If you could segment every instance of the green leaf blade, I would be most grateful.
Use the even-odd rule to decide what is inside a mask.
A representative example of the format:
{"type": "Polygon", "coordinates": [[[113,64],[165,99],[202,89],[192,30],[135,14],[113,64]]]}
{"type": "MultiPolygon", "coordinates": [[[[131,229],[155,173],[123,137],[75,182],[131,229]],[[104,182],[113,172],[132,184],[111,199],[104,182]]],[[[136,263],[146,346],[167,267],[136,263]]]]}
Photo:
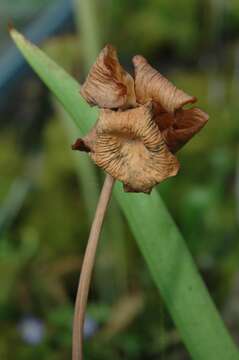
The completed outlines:
{"type": "Polygon", "coordinates": [[[148,265],[152,276],[179,330],[183,340],[192,356],[193,359],[201,360],[206,359],[239,359],[239,355],[235,346],[227,332],[221,319],[207,291],[197,270],[191,255],[188,250],[185,242],[172,219],[158,193],[154,189],[150,196],[142,194],[124,194],[122,200],[122,190],[120,184],[117,184],[115,191],[118,200],[129,222],[131,229],[148,265]]]}
{"type": "MultiPolygon", "coordinates": [[[[148,265],[153,278],[172,316],[193,359],[200,360],[239,360],[239,354],[237,349],[225,327],[205,287],[184,241],[157,192],[153,191],[150,196],[142,194],[129,194],[123,193],[121,184],[117,184],[114,192],[148,265]]],[[[58,99],[77,125],[81,134],[86,132],[93,124],[97,115],[97,110],[88,107],[79,94],[79,84],[50,59],[39,49],[27,41],[16,30],[12,30],[11,35],[16,44],[28,62],[58,99]]]]}

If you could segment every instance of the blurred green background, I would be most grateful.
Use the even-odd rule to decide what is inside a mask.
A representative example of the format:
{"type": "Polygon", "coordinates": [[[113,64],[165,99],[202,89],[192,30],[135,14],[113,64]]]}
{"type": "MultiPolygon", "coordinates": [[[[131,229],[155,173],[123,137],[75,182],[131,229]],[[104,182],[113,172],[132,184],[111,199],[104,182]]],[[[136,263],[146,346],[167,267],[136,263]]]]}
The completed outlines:
{"type": "MultiPolygon", "coordinates": [[[[71,327],[74,302],[80,269],[90,225],[103,179],[103,173],[89,162],[87,155],[71,152],[70,145],[74,140],[72,126],[66,115],[37,78],[30,73],[15,84],[0,111],[0,298],[0,358],[4,360],[47,359],[69,359],[71,351],[71,327]]],[[[178,86],[199,99],[198,105],[211,115],[209,123],[178,155],[181,163],[180,174],[157,187],[185,238],[209,289],[235,340],[239,345],[239,247],[238,236],[239,214],[239,126],[238,122],[239,96],[239,0],[147,0],[97,0],[96,12],[100,30],[97,34],[103,43],[110,42],[117,47],[121,62],[127,70],[132,71],[131,57],[140,52],[158,69],[178,86]]],[[[90,296],[85,329],[86,343],[86,359],[150,359],[190,359],[151,279],[147,268],[140,254],[125,220],[116,203],[112,200],[101,239],[90,296]]],[[[62,34],[46,40],[41,44],[46,52],[80,81],[84,80],[83,49],[73,18],[70,28],[62,34]]],[[[1,26],[0,49],[3,53],[9,40],[6,29],[7,18],[12,18],[20,28],[37,19],[39,13],[49,6],[49,1],[32,0],[0,1],[1,26]]],[[[76,14],[80,12],[75,1],[76,14]]]]}

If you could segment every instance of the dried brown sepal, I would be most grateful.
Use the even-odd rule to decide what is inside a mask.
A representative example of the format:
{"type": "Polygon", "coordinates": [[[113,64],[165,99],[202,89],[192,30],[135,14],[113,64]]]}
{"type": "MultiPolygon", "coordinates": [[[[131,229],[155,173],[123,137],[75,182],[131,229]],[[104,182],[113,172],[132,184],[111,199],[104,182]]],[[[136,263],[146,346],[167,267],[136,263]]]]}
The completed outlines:
{"type": "Polygon", "coordinates": [[[175,114],[173,114],[166,112],[158,112],[157,109],[159,108],[154,106],[154,120],[158,126],[161,132],[165,130],[174,124],[175,118],[175,114]]]}
{"type": "Polygon", "coordinates": [[[152,104],[147,104],[137,108],[119,112],[108,110],[102,110],[96,125],[96,131],[95,142],[92,147],[91,156],[97,165],[101,167],[115,178],[123,182],[125,186],[126,191],[142,192],[149,193],[153,186],[169,177],[176,175],[179,169],[179,164],[175,156],[170,153],[156,124],[153,120],[152,108],[152,104]]]}
{"type": "Polygon", "coordinates": [[[79,138],[78,138],[72,146],[72,150],[76,150],[86,152],[90,152],[91,150],[87,145],[84,140],[85,139],[79,138]]]}
{"type": "MultiPolygon", "coordinates": [[[[142,191],[138,191],[130,187],[129,185],[123,184],[123,186],[124,192],[135,193],[139,193],[142,191]]],[[[150,194],[152,190],[152,188],[149,189],[144,191],[145,194],[150,194]]]]}
{"type": "Polygon", "coordinates": [[[77,150],[85,152],[89,152],[93,151],[93,147],[96,140],[96,135],[97,137],[96,130],[96,126],[93,126],[93,127],[89,133],[85,136],[82,138],[78,138],[72,146],[72,150],[77,150]]]}
{"type": "Polygon", "coordinates": [[[176,112],[175,117],[174,124],[169,127],[162,132],[165,141],[170,151],[174,153],[176,152],[183,146],[197,133],[204,127],[208,120],[209,116],[199,108],[193,108],[185,110],[181,109],[176,112]]]}
{"type": "Polygon", "coordinates": [[[187,94],[183,91],[177,88],[149,64],[145,58],[140,55],[138,55],[133,58],[133,62],[135,69],[135,89],[137,101],[138,103],[143,104],[150,100],[152,100],[158,104],[158,111],[160,112],[165,111],[171,113],[189,103],[194,103],[196,100],[196,98],[187,94]]]}
{"type": "Polygon", "coordinates": [[[124,109],[130,107],[136,106],[136,100],[134,86],[134,81],[130,74],[129,74],[123,69],[118,60],[116,49],[111,45],[106,45],[101,52],[92,67],[88,75],[86,80],[81,89],[81,94],[90,105],[96,105],[101,108],[117,109],[118,108],[124,109]]]}

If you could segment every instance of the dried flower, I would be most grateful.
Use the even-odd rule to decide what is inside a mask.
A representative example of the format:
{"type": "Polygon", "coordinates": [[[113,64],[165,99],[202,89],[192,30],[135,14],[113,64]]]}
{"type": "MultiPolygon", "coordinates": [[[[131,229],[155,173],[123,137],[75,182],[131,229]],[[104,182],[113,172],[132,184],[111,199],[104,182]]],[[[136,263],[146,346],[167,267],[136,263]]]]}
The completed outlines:
{"type": "Polygon", "coordinates": [[[149,65],[143,57],[138,55],[133,58],[135,73],[134,80],[121,66],[117,57],[116,51],[111,45],[107,45],[101,52],[90,72],[81,90],[82,95],[90,105],[96,105],[101,109],[98,121],[89,134],[82,139],[78,139],[72,147],[74,149],[88,152],[97,165],[101,167],[115,178],[123,182],[125,191],[150,193],[153,186],[169,177],[176,175],[179,169],[179,164],[174,154],[204,126],[208,119],[208,115],[198,108],[183,109],[184,105],[196,102],[196,98],[189,95],[177,88],[157,71],[149,65]]]}

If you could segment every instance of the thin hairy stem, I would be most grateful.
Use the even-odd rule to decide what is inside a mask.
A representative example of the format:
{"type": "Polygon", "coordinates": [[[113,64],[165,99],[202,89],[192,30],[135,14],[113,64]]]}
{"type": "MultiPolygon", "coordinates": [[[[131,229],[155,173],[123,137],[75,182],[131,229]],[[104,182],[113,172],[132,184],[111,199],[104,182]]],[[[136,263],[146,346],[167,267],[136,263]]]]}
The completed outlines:
{"type": "Polygon", "coordinates": [[[80,278],[76,300],[75,305],[75,309],[73,325],[73,333],[72,356],[72,360],[83,360],[83,330],[86,308],[90,284],[92,272],[95,260],[96,251],[105,215],[111,196],[114,183],[114,179],[109,175],[107,175],[101,192],[95,215],[92,225],[83,262],[81,271],[80,278]]]}

